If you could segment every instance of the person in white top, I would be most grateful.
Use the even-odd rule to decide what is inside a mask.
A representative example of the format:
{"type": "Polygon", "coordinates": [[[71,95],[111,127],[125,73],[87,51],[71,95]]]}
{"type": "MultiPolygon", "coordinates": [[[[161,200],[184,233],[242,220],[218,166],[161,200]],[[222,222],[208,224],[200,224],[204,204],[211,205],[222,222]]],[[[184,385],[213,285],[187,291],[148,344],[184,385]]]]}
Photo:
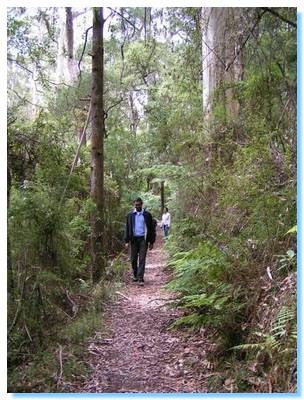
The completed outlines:
{"type": "Polygon", "coordinates": [[[164,232],[164,238],[166,239],[168,238],[169,230],[171,222],[171,216],[169,212],[167,207],[165,207],[165,210],[163,214],[162,215],[162,220],[161,225],[164,232]]]}

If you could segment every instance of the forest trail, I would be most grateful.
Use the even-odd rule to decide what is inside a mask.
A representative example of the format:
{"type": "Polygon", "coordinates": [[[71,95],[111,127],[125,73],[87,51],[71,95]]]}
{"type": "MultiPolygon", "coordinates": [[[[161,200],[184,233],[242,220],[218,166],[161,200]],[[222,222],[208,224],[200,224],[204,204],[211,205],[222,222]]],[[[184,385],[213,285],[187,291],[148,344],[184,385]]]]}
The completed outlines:
{"type": "Polygon", "coordinates": [[[132,281],[129,273],[123,289],[118,293],[118,297],[106,307],[104,326],[108,327],[106,332],[97,333],[89,348],[92,357],[90,361],[93,372],[90,377],[82,387],[78,388],[78,392],[104,392],[108,393],[149,392],[167,393],[178,392],[198,392],[203,393],[207,391],[206,382],[211,366],[206,360],[206,354],[209,346],[202,332],[195,334],[184,331],[168,330],[170,323],[179,315],[179,311],[167,307],[171,294],[162,289],[168,278],[168,273],[164,269],[166,259],[163,247],[163,239],[158,231],[158,238],[152,251],[148,251],[145,276],[145,286],[142,287],[132,281]]]}

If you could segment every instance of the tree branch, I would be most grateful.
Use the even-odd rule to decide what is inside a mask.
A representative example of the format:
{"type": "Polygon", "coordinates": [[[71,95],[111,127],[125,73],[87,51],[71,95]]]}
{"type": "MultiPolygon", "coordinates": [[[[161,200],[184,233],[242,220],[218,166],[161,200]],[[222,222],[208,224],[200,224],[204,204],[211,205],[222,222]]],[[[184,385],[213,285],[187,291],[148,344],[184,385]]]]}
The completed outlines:
{"type": "MultiPolygon", "coordinates": [[[[108,116],[108,114],[109,110],[113,108],[122,102],[126,100],[127,99],[121,98],[119,101],[111,105],[108,109],[104,111],[104,118],[105,120],[108,116]]],[[[106,131],[105,129],[105,135],[104,135],[106,139],[108,137],[108,133],[107,135],[106,131]]]]}
{"type": "MultiPolygon", "coordinates": [[[[74,87],[64,82],[54,82],[48,79],[42,74],[39,74],[43,77],[41,79],[37,78],[34,78],[34,72],[29,69],[25,66],[20,63],[19,61],[14,59],[10,57],[6,58],[11,62],[14,63],[22,69],[23,69],[32,75],[35,82],[40,82],[41,80],[42,79],[47,82],[53,85],[57,86],[64,85],[62,86],[72,87],[74,87]]],[[[37,92],[38,90],[36,86],[37,92]]],[[[41,90],[40,93],[42,93],[41,90]]]]}
{"type": "Polygon", "coordinates": [[[86,47],[88,35],[89,30],[93,28],[92,26],[88,28],[85,33],[85,41],[82,52],[81,56],[78,63],[79,75],[79,80],[81,80],[81,72],[80,65],[82,61],[83,57],[86,47]]]}
{"type": "Polygon", "coordinates": [[[211,48],[203,38],[202,37],[202,41],[206,46],[216,57],[222,64],[226,69],[226,65],[225,63],[214,50],[214,49],[211,48]]]}
{"type": "Polygon", "coordinates": [[[58,41],[55,39],[54,34],[52,31],[52,29],[48,19],[47,16],[46,12],[42,11],[39,11],[39,13],[41,16],[43,21],[44,21],[49,37],[52,41],[58,45],[58,41]]]}
{"type": "Polygon", "coordinates": [[[121,98],[120,100],[113,104],[107,109],[106,108],[105,112],[107,115],[110,110],[111,109],[113,108],[122,102],[126,100],[127,99],[121,98]]]}
{"type": "Polygon", "coordinates": [[[18,98],[24,102],[26,102],[30,104],[43,110],[44,108],[44,107],[38,104],[33,103],[29,100],[24,97],[20,96],[14,89],[10,88],[8,88],[9,90],[15,94],[18,98]]]}
{"type": "Polygon", "coordinates": [[[73,11],[72,15],[73,19],[74,19],[82,15],[88,13],[86,12],[90,11],[90,8],[85,8],[84,11],[78,11],[80,12],[73,11]]]}
{"type": "Polygon", "coordinates": [[[83,130],[78,146],[74,159],[73,163],[71,167],[70,172],[68,177],[67,182],[61,197],[59,205],[60,204],[61,204],[63,200],[67,189],[69,184],[70,178],[73,172],[79,157],[81,145],[82,145],[83,139],[88,126],[91,113],[91,100],[90,103],[86,121],[84,126],[83,130]]]}
{"type": "Polygon", "coordinates": [[[134,30],[135,32],[135,30],[140,31],[131,21],[122,15],[122,14],[115,10],[110,7],[107,8],[109,9],[113,12],[120,16],[122,18],[132,26],[134,30]]]}
{"type": "Polygon", "coordinates": [[[226,65],[225,69],[226,73],[239,55],[242,50],[245,46],[251,35],[256,27],[260,21],[263,15],[265,14],[266,10],[262,10],[264,11],[262,13],[258,15],[258,17],[256,21],[250,30],[246,38],[236,52],[235,56],[231,62],[226,65]]]}
{"type": "Polygon", "coordinates": [[[297,28],[297,24],[295,22],[291,21],[280,14],[273,9],[268,7],[262,7],[260,8],[266,12],[268,12],[280,19],[286,23],[296,28],[297,28]]]}
{"type": "Polygon", "coordinates": [[[17,308],[16,313],[14,317],[13,321],[9,329],[8,330],[8,335],[10,335],[10,334],[16,325],[20,316],[22,309],[25,292],[25,286],[26,278],[25,280],[24,278],[20,296],[20,297],[17,308]]]}
{"type": "Polygon", "coordinates": [[[63,350],[61,345],[59,345],[59,355],[58,353],[60,366],[60,371],[57,381],[57,386],[58,388],[61,383],[63,374],[63,350]]]}
{"type": "Polygon", "coordinates": [[[16,63],[19,67],[23,69],[32,75],[34,75],[33,71],[29,70],[28,68],[21,64],[16,60],[11,58],[11,57],[8,56],[7,58],[8,60],[9,61],[13,63],[16,63]]]}

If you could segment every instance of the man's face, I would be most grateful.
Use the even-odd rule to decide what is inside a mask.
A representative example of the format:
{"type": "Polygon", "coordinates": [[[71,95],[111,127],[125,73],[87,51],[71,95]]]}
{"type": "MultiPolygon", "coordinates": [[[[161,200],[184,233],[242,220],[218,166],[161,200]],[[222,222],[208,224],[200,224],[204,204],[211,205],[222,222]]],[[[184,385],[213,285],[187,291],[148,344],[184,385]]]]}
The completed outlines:
{"type": "Polygon", "coordinates": [[[135,201],[134,204],[136,211],[140,212],[142,209],[142,203],[138,201],[135,201]]]}

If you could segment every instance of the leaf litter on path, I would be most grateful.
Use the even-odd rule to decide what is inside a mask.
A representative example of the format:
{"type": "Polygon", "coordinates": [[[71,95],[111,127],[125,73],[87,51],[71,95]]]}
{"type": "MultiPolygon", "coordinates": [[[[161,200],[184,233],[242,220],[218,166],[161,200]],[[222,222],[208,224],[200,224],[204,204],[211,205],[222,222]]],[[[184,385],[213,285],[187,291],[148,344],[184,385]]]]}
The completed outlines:
{"type": "Polygon", "coordinates": [[[189,393],[207,393],[206,381],[210,375],[210,367],[206,359],[208,344],[203,332],[193,333],[168,329],[170,323],[180,316],[181,311],[166,307],[172,299],[172,293],[166,292],[162,289],[168,278],[168,274],[164,269],[166,262],[165,255],[161,245],[162,238],[158,238],[154,250],[148,252],[145,276],[145,285],[141,287],[131,281],[131,266],[130,277],[125,283],[125,287],[118,293],[115,301],[107,305],[104,324],[111,330],[104,337],[102,332],[97,333],[88,347],[91,357],[90,362],[93,372],[84,384],[76,389],[77,392],[122,393],[172,393],[176,392],[189,393]]]}

